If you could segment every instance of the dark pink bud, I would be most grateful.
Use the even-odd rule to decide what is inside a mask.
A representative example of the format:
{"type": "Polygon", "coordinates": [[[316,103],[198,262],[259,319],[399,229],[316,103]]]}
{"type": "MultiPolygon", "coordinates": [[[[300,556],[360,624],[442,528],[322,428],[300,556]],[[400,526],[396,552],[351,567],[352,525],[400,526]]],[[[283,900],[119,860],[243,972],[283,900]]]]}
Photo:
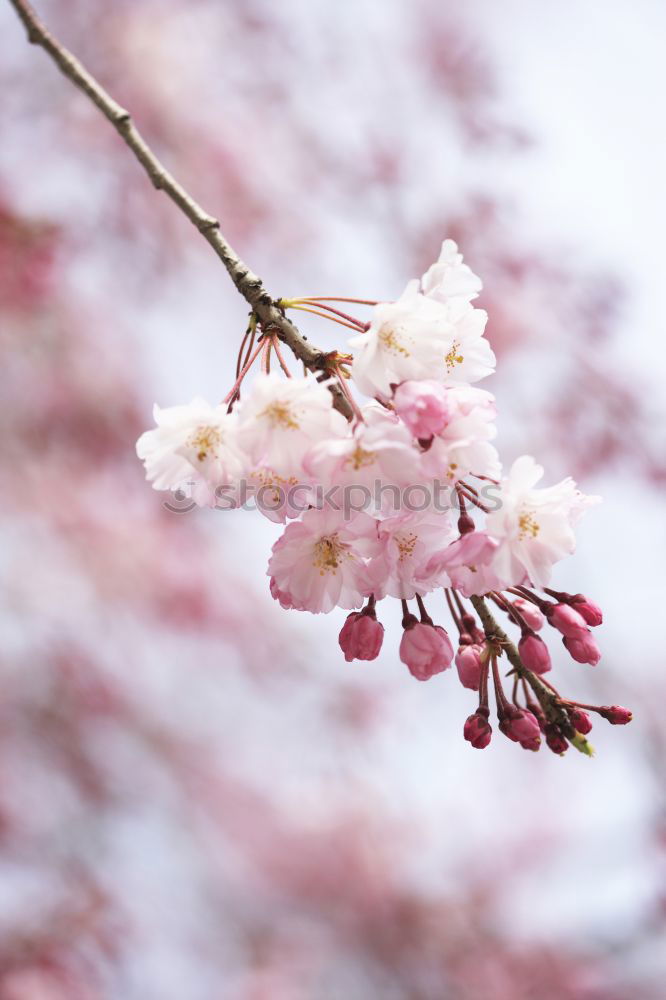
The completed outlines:
{"type": "Polygon", "coordinates": [[[573,608],[565,604],[548,605],[546,613],[550,624],[557,629],[565,636],[569,638],[577,638],[580,634],[588,631],[586,623],[582,616],[573,608]]]}
{"type": "Polygon", "coordinates": [[[633,716],[631,711],[621,706],[604,706],[599,710],[599,714],[613,725],[625,725],[632,721],[633,716]]]}
{"type": "Polygon", "coordinates": [[[535,752],[539,750],[541,745],[541,741],[540,737],[534,737],[528,740],[520,741],[520,744],[523,749],[529,750],[535,752]]]}
{"type": "Polygon", "coordinates": [[[491,740],[492,734],[492,729],[485,714],[480,710],[467,718],[464,727],[464,738],[475,748],[482,749],[488,746],[491,740]]]}
{"type": "Polygon", "coordinates": [[[551,723],[546,726],[545,731],[546,742],[549,749],[556,754],[561,755],[567,751],[569,746],[568,742],[557,726],[551,723]]]}
{"type": "Polygon", "coordinates": [[[361,612],[352,612],[347,618],[339,635],[339,644],[344,653],[347,662],[354,660],[373,660],[378,656],[382,646],[384,634],[384,626],[376,620],[374,614],[365,614],[361,612]]]}
{"type": "Polygon", "coordinates": [[[597,664],[602,656],[596,642],[587,628],[585,632],[575,637],[563,636],[563,643],[572,657],[576,662],[593,665],[597,664]]]}
{"type": "Polygon", "coordinates": [[[519,598],[512,602],[514,606],[531,629],[538,631],[542,628],[545,620],[544,616],[540,610],[530,602],[519,598]]]}
{"type": "Polygon", "coordinates": [[[532,633],[527,633],[522,636],[518,647],[521,659],[525,667],[537,674],[543,674],[551,669],[551,661],[548,649],[546,645],[540,637],[532,633]]]}
{"type": "Polygon", "coordinates": [[[514,709],[505,718],[501,724],[502,731],[512,740],[520,743],[533,741],[540,738],[540,727],[538,721],[534,715],[529,711],[521,709],[514,709]]]}
{"type": "Polygon", "coordinates": [[[570,714],[570,720],[576,731],[583,735],[587,735],[592,729],[592,722],[590,716],[580,709],[574,709],[570,714]]]}
{"type": "Polygon", "coordinates": [[[404,631],[400,646],[399,653],[401,661],[407,665],[411,673],[416,679],[424,681],[449,667],[453,659],[454,653],[452,645],[448,635],[442,627],[415,621],[408,624],[404,631]]]}
{"type": "Polygon", "coordinates": [[[476,644],[470,644],[468,645],[461,645],[458,650],[455,661],[460,681],[464,687],[474,691],[479,691],[482,670],[481,655],[483,651],[483,647],[476,644]]]}
{"type": "Polygon", "coordinates": [[[576,595],[573,599],[572,606],[584,620],[588,626],[595,627],[601,625],[603,621],[603,616],[602,611],[598,605],[581,595],[576,595]]]}

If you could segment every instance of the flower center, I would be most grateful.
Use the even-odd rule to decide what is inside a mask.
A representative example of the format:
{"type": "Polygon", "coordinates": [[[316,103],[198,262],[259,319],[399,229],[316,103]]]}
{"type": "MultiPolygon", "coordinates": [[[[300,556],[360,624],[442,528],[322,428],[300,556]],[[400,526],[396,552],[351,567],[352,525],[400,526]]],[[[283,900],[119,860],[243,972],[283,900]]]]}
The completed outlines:
{"type": "Polygon", "coordinates": [[[266,408],[259,416],[267,417],[273,428],[279,427],[285,429],[299,429],[299,424],[287,403],[277,401],[270,404],[266,408]]]}
{"type": "Polygon", "coordinates": [[[410,357],[410,353],[399,340],[397,330],[385,323],[379,330],[378,338],[384,349],[394,354],[401,354],[406,357],[410,357]]]}
{"type": "Polygon", "coordinates": [[[416,534],[396,534],[394,537],[398,547],[399,555],[399,561],[402,562],[407,558],[412,556],[418,538],[416,534]]]}
{"type": "Polygon", "coordinates": [[[200,425],[188,441],[188,447],[195,449],[197,458],[199,462],[203,462],[208,456],[211,451],[215,455],[217,446],[222,442],[222,434],[218,427],[200,425]]]}
{"type": "Polygon", "coordinates": [[[529,538],[536,538],[540,531],[540,527],[531,511],[523,510],[519,518],[519,540],[522,541],[529,538]]]}
{"type": "Polygon", "coordinates": [[[321,537],[316,543],[314,547],[314,555],[313,566],[319,570],[319,574],[322,576],[329,572],[335,574],[340,565],[341,561],[347,554],[348,547],[339,540],[337,533],[332,534],[334,535],[321,537]]]}
{"type": "Polygon", "coordinates": [[[345,460],[345,464],[351,464],[354,470],[358,470],[369,466],[374,463],[376,456],[375,452],[365,450],[360,445],[356,445],[354,450],[345,460]]]}
{"type": "Polygon", "coordinates": [[[460,343],[455,340],[448,354],[445,356],[445,360],[447,371],[452,372],[456,364],[462,364],[464,360],[464,356],[458,353],[460,350],[460,343]]]}

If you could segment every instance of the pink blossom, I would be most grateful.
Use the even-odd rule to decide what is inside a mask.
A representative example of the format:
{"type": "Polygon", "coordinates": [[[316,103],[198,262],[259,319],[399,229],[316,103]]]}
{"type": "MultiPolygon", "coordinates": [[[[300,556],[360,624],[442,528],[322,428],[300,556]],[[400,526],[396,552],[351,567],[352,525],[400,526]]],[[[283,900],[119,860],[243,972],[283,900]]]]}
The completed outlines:
{"type": "Polygon", "coordinates": [[[336,606],[348,609],[358,607],[371,590],[366,558],[377,550],[376,523],[368,514],[360,513],[345,521],[341,513],[328,507],[321,510],[313,509],[306,511],[301,520],[290,523],[273,547],[267,574],[273,578],[275,591],[292,607],[316,613],[326,613],[336,606]]]}
{"type": "MultiPolygon", "coordinates": [[[[427,562],[422,576],[428,579],[437,578],[440,585],[451,585],[460,590],[467,596],[466,580],[470,573],[487,564],[492,557],[497,543],[484,532],[471,531],[450,542],[446,547],[434,553],[427,562]]],[[[484,592],[493,588],[488,586],[484,592]]]]}
{"type": "Polygon", "coordinates": [[[483,650],[483,646],[478,644],[469,644],[460,646],[456,655],[455,661],[460,681],[464,687],[475,691],[479,690],[481,675],[483,667],[481,657],[483,650]]]}
{"type": "Polygon", "coordinates": [[[239,410],[238,441],[248,456],[253,468],[267,468],[275,476],[285,481],[298,482],[303,478],[303,459],[307,451],[316,443],[326,438],[345,437],[349,428],[343,416],[333,408],[331,395],[327,388],[312,378],[282,378],[276,373],[258,375],[252,383],[249,394],[241,403],[239,410]]]}
{"type": "Polygon", "coordinates": [[[404,631],[399,650],[400,660],[407,665],[414,678],[423,681],[427,680],[435,674],[447,669],[451,664],[454,654],[453,648],[447,633],[442,627],[419,622],[414,618],[412,622],[408,624],[404,631]]]}
{"type": "Polygon", "coordinates": [[[347,618],[341,630],[339,637],[339,644],[345,655],[345,660],[349,662],[355,659],[364,660],[373,660],[378,656],[382,646],[384,634],[384,627],[376,618],[374,613],[352,612],[347,618]]]}
{"type": "Polygon", "coordinates": [[[533,604],[529,601],[518,598],[512,602],[514,607],[520,614],[528,626],[535,631],[539,631],[543,627],[545,620],[544,616],[540,610],[533,604]]]}
{"type": "Polygon", "coordinates": [[[281,591],[277,585],[275,578],[270,578],[270,592],[273,599],[277,601],[284,610],[306,610],[302,604],[295,604],[294,600],[290,594],[284,591],[281,591]]]}
{"type": "Polygon", "coordinates": [[[520,640],[518,647],[520,656],[523,663],[526,668],[537,674],[543,674],[547,672],[551,669],[551,661],[549,652],[547,647],[543,640],[538,636],[532,633],[525,633],[520,640]]]}
{"type": "Polygon", "coordinates": [[[548,606],[546,613],[549,623],[558,630],[565,636],[571,638],[575,638],[586,635],[589,631],[585,621],[578,611],[569,605],[563,603],[548,606]]]}
{"type": "Polygon", "coordinates": [[[482,749],[488,746],[491,740],[492,734],[492,729],[488,720],[487,710],[484,711],[481,710],[469,716],[466,721],[464,727],[464,739],[469,742],[475,749],[482,749]]]}
{"type": "Polygon", "coordinates": [[[396,412],[416,439],[427,440],[444,429],[449,417],[449,407],[447,399],[447,390],[440,384],[431,380],[411,381],[402,382],[394,392],[393,403],[396,412]]]}
{"type": "Polygon", "coordinates": [[[440,571],[426,569],[433,551],[446,547],[456,533],[448,515],[427,510],[423,512],[405,512],[378,522],[378,553],[370,564],[373,585],[372,590],[378,599],[387,595],[402,599],[412,599],[416,594],[424,595],[439,584],[440,571]]]}
{"type": "Polygon", "coordinates": [[[422,463],[424,472],[441,482],[453,485],[471,473],[497,479],[502,471],[496,448],[490,443],[496,435],[495,419],[496,413],[495,400],[491,393],[473,386],[461,385],[448,387],[447,392],[448,420],[440,432],[435,436],[429,449],[424,453],[422,463]]]}
{"type": "Polygon", "coordinates": [[[574,660],[580,663],[594,665],[598,663],[601,657],[600,651],[590,631],[586,629],[586,633],[577,635],[576,637],[563,636],[563,643],[574,660]]]}
{"type": "Polygon", "coordinates": [[[397,416],[376,403],[370,403],[362,408],[363,420],[356,423],[346,435],[327,438],[319,442],[306,453],[303,462],[304,469],[314,480],[327,485],[358,485],[373,488],[376,482],[386,485],[406,486],[418,480],[420,467],[420,454],[407,427],[397,416]]]}

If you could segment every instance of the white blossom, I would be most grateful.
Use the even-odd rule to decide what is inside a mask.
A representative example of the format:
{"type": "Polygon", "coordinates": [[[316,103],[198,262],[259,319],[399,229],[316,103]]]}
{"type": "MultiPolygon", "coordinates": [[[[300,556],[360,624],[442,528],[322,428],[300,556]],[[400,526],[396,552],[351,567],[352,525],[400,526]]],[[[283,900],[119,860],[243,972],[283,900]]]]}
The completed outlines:
{"type": "Polygon", "coordinates": [[[489,568],[506,586],[529,583],[542,587],[549,583],[553,564],[575,551],[574,526],[587,507],[600,502],[600,497],[583,495],[570,477],[549,488],[536,488],[536,484],[543,476],[543,468],[530,456],[523,456],[514,461],[508,476],[502,481],[498,509],[488,515],[486,525],[487,533],[499,543],[489,568]]]}
{"type": "Polygon", "coordinates": [[[205,487],[204,492],[212,491],[218,486],[236,483],[243,473],[244,462],[237,438],[237,422],[234,414],[228,414],[224,405],[213,406],[199,396],[188,404],[162,408],[154,406],[154,418],[157,426],[141,435],[136,444],[137,455],[144,462],[147,478],[156,490],[173,490],[191,481],[197,486],[205,487]]]}

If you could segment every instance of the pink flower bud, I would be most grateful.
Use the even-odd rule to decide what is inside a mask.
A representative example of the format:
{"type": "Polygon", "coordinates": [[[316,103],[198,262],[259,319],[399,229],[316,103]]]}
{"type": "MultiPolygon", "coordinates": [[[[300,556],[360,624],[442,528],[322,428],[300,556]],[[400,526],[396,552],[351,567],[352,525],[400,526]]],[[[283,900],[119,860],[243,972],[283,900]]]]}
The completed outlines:
{"type": "Polygon", "coordinates": [[[523,749],[529,750],[535,752],[539,750],[541,746],[541,741],[540,736],[536,737],[533,737],[527,740],[520,741],[520,744],[523,749]]]}
{"type": "Polygon", "coordinates": [[[547,672],[551,669],[551,661],[549,652],[547,647],[543,640],[538,636],[532,633],[525,633],[520,640],[518,647],[521,659],[525,667],[537,674],[543,674],[547,672]]]}
{"type": "Polygon", "coordinates": [[[426,440],[438,433],[447,425],[449,414],[447,391],[443,386],[436,382],[425,380],[403,382],[394,392],[393,403],[397,413],[417,439],[426,440]]]}
{"type": "Polygon", "coordinates": [[[482,669],[481,654],[483,651],[483,647],[476,644],[469,644],[467,645],[461,645],[458,650],[455,661],[460,681],[464,687],[474,691],[479,690],[482,669]]]}
{"type": "Polygon", "coordinates": [[[416,621],[406,627],[400,644],[399,654],[401,661],[407,665],[411,673],[416,679],[424,681],[449,667],[453,659],[454,651],[448,635],[442,627],[416,621]]]}
{"type": "Polygon", "coordinates": [[[568,605],[562,603],[548,606],[546,613],[550,624],[561,632],[564,636],[572,638],[577,638],[580,634],[588,632],[586,623],[582,616],[573,608],[568,605]]]}
{"type": "Polygon", "coordinates": [[[581,595],[576,595],[573,599],[572,606],[584,620],[588,626],[595,627],[601,625],[603,621],[603,616],[602,611],[598,605],[581,595]]]}
{"type": "Polygon", "coordinates": [[[378,656],[382,646],[384,634],[384,627],[373,614],[365,614],[361,612],[352,612],[347,618],[339,635],[339,644],[345,655],[345,660],[349,662],[355,659],[362,660],[373,660],[378,656]]]}
{"type": "Polygon", "coordinates": [[[511,739],[516,742],[524,743],[533,741],[537,739],[540,741],[540,727],[537,718],[529,711],[521,709],[513,709],[510,714],[507,714],[500,725],[502,732],[511,739]]]}
{"type": "Polygon", "coordinates": [[[599,710],[599,714],[613,725],[622,725],[627,724],[632,721],[633,716],[631,711],[620,706],[604,706],[599,710]]]}
{"type": "Polygon", "coordinates": [[[596,642],[587,628],[585,633],[572,638],[565,636],[563,638],[563,643],[573,659],[577,662],[586,664],[595,665],[600,661],[601,654],[596,642]]]}
{"type": "Polygon", "coordinates": [[[513,601],[513,606],[517,609],[529,627],[538,632],[543,626],[545,619],[541,611],[534,605],[530,602],[519,598],[513,601]]]}
{"type": "Polygon", "coordinates": [[[563,755],[568,749],[569,745],[566,739],[555,724],[550,723],[546,726],[545,731],[546,741],[547,745],[551,751],[559,755],[563,755]]]}
{"type": "Polygon", "coordinates": [[[579,709],[574,709],[570,714],[570,720],[576,731],[583,735],[587,735],[592,729],[592,722],[590,716],[585,712],[579,709]]]}
{"type": "Polygon", "coordinates": [[[482,749],[488,746],[491,740],[492,733],[492,729],[488,721],[487,716],[481,711],[469,716],[464,725],[464,738],[475,748],[482,749]]]}

